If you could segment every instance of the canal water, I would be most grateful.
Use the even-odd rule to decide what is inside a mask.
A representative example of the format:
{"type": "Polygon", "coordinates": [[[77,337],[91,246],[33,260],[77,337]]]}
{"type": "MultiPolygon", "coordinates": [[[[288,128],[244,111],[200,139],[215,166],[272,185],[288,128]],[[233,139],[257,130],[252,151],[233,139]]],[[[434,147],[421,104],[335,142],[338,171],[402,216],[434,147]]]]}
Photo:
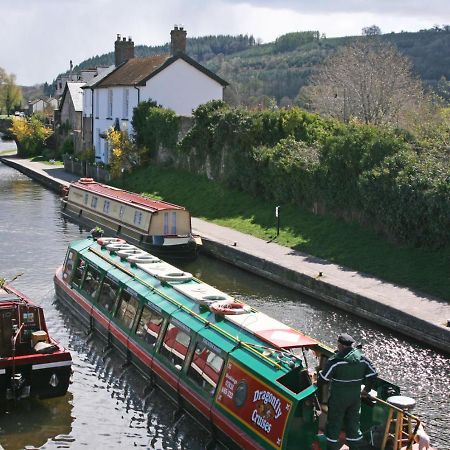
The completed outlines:
{"type": "MultiPolygon", "coordinates": [[[[59,304],[55,297],[52,278],[56,267],[62,263],[68,242],[86,235],[77,225],[65,221],[61,216],[58,196],[20,173],[0,163],[0,276],[10,280],[18,275],[13,284],[44,308],[49,331],[71,351],[74,362],[73,381],[66,396],[58,399],[20,403],[0,416],[0,444],[6,449],[40,448],[47,449],[73,448],[119,449],[130,448],[173,449],[204,449],[209,435],[187,416],[176,417],[175,408],[159,390],[149,393],[144,379],[131,367],[123,366],[124,361],[113,353],[104,352],[103,344],[94,336],[88,336],[85,329],[59,304]]],[[[183,266],[197,277],[324,342],[333,347],[336,335],[343,331],[351,333],[364,347],[366,355],[374,362],[382,376],[401,386],[403,393],[417,400],[416,413],[423,418],[434,445],[441,450],[450,448],[449,400],[450,386],[450,370],[448,357],[379,327],[218,261],[202,256],[196,261],[183,266]]]]}

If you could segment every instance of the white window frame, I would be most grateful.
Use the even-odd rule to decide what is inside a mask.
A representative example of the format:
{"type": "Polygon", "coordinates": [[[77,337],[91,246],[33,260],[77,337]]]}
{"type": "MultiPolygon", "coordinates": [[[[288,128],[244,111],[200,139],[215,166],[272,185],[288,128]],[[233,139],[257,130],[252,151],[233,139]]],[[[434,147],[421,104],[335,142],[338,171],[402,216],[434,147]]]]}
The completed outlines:
{"type": "Polygon", "coordinates": [[[128,119],[129,117],[129,93],[129,89],[125,88],[123,91],[123,113],[122,118],[124,119],[128,119]]]}
{"type": "Polygon", "coordinates": [[[107,102],[108,100],[107,109],[108,113],[107,117],[110,118],[114,117],[113,116],[113,91],[112,89],[108,89],[107,102]]]}

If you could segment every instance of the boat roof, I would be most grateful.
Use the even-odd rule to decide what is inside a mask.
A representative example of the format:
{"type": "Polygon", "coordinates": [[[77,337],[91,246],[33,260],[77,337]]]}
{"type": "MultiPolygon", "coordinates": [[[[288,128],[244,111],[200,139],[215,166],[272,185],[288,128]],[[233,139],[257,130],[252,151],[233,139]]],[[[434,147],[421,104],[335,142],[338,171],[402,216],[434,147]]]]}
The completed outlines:
{"type": "Polygon", "coordinates": [[[232,297],[193,277],[188,281],[181,283],[162,283],[158,277],[160,273],[180,270],[164,262],[147,264],[131,264],[90,239],[72,243],[71,248],[79,252],[91,262],[109,273],[134,291],[154,304],[159,304],[162,300],[172,302],[177,306],[182,305],[185,310],[192,312],[194,317],[199,318],[208,324],[212,323],[226,334],[234,338],[235,342],[240,343],[244,342],[250,346],[271,351],[281,351],[296,348],[310,348],[319,345],[318,341],[263,313],[252,308],[244,314],[228,315],[219,318],[207,308],[201,308],[200,304],[195,298],[231,301],[232,297]]]}
{"type": "Polygon", "coordinates": [[[37,307],[37,305],[33,304],[30,300],[13,287],[9,285],[5,284],[0,290],[0,308],[5,307],[11,307],[11,305],[24,304],[34,307],[37,307]]]}
{"type": "Polygon", "coordinates": [[[144,196],[94,181],[87,182],[83,182],[79,180],[79,181],[72,182],[70,186],[76,187],[85,191],[126,204],[131,204],[150,211],[154,212],[166,210],[186,210],[186,208],[164,201],[152,199],[144,196]]]}

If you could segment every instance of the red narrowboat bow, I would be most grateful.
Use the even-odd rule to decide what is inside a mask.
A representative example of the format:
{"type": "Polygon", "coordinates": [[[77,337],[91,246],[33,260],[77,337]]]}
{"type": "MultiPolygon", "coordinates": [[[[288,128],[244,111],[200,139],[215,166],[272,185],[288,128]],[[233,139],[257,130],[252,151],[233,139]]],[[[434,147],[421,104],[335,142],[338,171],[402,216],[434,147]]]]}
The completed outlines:
{"type": "Polygon", "coordinates": [[[4,405],[7,400],[16,400],[29,397],[47,398],[63,396],[67,391],[70,380],[72,359],[70,353],[49,335],[42,308],[34,304],[25,296],[16,289],[3,282],[0,286],[0,405],[4,405]]]}

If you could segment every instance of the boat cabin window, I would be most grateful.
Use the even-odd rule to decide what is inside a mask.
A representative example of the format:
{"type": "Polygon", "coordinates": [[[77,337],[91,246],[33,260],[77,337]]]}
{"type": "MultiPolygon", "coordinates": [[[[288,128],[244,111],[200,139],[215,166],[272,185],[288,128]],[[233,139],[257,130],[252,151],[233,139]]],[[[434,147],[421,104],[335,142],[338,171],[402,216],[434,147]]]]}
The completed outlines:
{"type": "Polygon", "coordinates": [[[75,269],[72,282],[75,286],[80,287],[81,285],[82,280],[86,267],[86,261],[83,259],[79,259],[76,269],[75,269]]]}
{"type": "Polygon", "coordinates": [[[153,347],[159,336],[164,318],[158,313],[154,311],[147,306],[144,306],[140,317],[136,332],[137,336],[143,339],[147,343],[153,347]]]}
{"type": "Polygon", "coordinates": [[[84,195],[84,204],[87,205],[88,203],[89,195],[90,194],[86,193],[84,195]]]}
{"type": "Polygon", "coordinates": [[[126,328],[131,329],[136,315],[139,303],[137,298],[133,297],[128,291],[122,290],[119,301],[119,305],[116,314],[117,319],[124,324],[126,328]]]}
{"type": "Polygon", "coordinates": [[[100,292],[98,299],[98,304],[109,312],[112,312],[114,307],[119,289],[119,286],[117,282],[108,277],[105,277],[100,292]]]}
{"type": "Polygon", "coordinates": [[[142,221],[142,217],[143,215],[141,211],[135,211],[134,218],[134,224],[136,225],[140,225],[142,221]]]}
{"type": "Polygon", "coordinates": [[[172,235],[176,235],[177,233],[177,224],[176,222],[177,216],[176,212],[172,212],[172,218],[171,233],[172,235]]]}
{"type": "Polygon", "coordinates": [[[92,208],[96,208],[98,199],[96,196],[93,196],[91,202],[91,206],[92,208]]]}
{"type": "Polygon", "coordinates": [[[197,342],[192,360],[188,370],[188,377],[206,392],[213,396],[221,374],[224,362],[224,359],[206,346],[204,342],[197,342]]]}
{"type": "Polygon", "coordinates": [[[104,200],[103,211],[103,212],[108,213],[109,213],[110,207],[110,201],[108,200],[104,200]]]}
{"type": "Polygon", "coordinates": [[[101,277],[101,273],[95,268],[91,266],[88,266],[83,284],[81,289],[93,298],[95,298],[98,292],[100,285],[101,277]]]}
{"type": "Polygon", "coordinates": [[[124,214],[125,210],[125,206],[120,206],[119,213],[119,218],[122,219],[123,219],[124,214]]]}
{"type": "Polygon", "coordinates": [[[64,263],[63,270],[63,278],[66,282],[69,280],[73,270],[75,259],[75,253],[73,250],[69,250],[66,256],[66,259],[64,263]]]}
{"type": "Polygon", "coordinates": [[[160,349],[160,353],[173,363],[173,364],[177,370],[181,370],[182,366],[187,354],[191,339],[190,335],[172,323],[169,323],[164,338],[163,343],[160,349]]]}

